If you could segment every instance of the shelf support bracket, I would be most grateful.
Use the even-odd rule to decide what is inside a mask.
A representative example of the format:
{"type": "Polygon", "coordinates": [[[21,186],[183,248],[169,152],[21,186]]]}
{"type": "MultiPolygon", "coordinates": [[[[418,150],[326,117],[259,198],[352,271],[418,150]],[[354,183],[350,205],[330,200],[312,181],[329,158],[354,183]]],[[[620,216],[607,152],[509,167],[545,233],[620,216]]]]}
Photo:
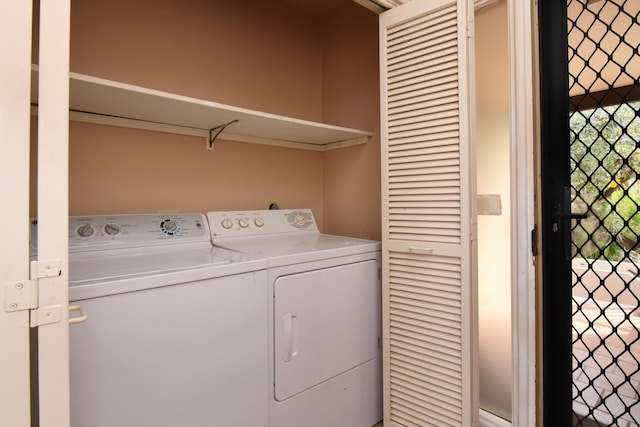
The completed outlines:
{"type": "Polygon", "coordinates": [[[209,150],[213,150],[214,148],[214,143],[217,138],[220,134],[222,132],[230,125],[239,121],[238,119],[231,121],[227,123],[210,129],[209,132],[209,137],[207,143],[207,149],[209,150]]]}

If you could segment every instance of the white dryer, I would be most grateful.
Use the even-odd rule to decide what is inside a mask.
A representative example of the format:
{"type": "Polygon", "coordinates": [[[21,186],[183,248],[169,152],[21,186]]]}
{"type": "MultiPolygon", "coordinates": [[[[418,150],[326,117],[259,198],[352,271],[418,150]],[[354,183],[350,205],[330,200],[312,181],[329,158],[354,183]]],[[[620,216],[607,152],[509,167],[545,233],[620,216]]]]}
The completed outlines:
{"type": "Polygon", "coordinates": [[[267,265],[267,285],[269,293],[269,331],[270,427],[370,427],[382,419],[380,261],[380,242],[323,234],[319,232],[311,210],[304,209],[236,212],[208,212],[213,245],[230,249],[254,258],[264,257],[267,265]]]}
{"type": "Polygon", "coordinates": [[[268,426],[267,328],[267,293],[264,261],[250,261],[240,254],[212,246],[206,218],[202,214],[73,216],[69,223],[70,267],[69,303],[85,308],[88,318],[86,322],[70,325],[71,425],[75,427],[99,427],[132,426],[141,427],[268,426]]]}

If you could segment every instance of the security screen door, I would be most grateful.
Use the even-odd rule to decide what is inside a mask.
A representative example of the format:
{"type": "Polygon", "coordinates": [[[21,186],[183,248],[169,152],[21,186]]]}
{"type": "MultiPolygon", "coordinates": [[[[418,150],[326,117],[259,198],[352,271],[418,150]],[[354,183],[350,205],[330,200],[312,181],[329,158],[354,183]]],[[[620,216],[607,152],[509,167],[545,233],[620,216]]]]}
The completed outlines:
{"type": "Polygon", "coordinates": [[[544,421],[546,426],[640,426],[640,198],[640,9],[640,0],[569,0],[565,2],[540,1],[540,38],[542,147],[541,151],[542,187],[544,421]]]}

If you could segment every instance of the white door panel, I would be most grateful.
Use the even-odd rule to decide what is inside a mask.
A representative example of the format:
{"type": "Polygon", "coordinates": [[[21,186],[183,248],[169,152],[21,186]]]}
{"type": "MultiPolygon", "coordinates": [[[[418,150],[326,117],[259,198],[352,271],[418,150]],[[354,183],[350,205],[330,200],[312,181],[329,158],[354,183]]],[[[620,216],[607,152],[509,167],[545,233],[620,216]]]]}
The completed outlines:
{"type": "Polygon", "coordinates": [[[274,284],[275,390],[276,400],[281,401],[376,357],[378,352],[379,322],[377,312],[371,308],[379,305],[378,262],[371,260],[356,263],[279,277],[274,284]]]}
{"type": "Polygon", "coordinates": [[[40,1],[38,112],[38,261],[42,262],[38,290],[38,349],[39,427],[69,426],[68,278],[68,188],[69,52],[70,28],[70,0],[54,1],[40,1]]]}
{"type": "Polygon", "coordinates": [[[0,222],[3,226],[2,244],[0,248],[0,342],[2,346],[0,353],[0,425],[21,427],[30,425],[29,344],[29,307],[19,307],[19,303],[11,299],[10,290],[26,289],[23,282],[29,278],[28,223],[29,192],[30,80],[32,1],[0,0],[0,53],[2,51],[0,89],[0,192],[2,196],[2,208],[0,212],[0,222]]]}
{"type": "Polygon", "coordinates": [[[473,64],[473,6],[468,0],[415,0],[381,14],[380,19],[381,76],[383,263],[383,307],[385,426],[434,425],[471,426],[478,422],[478,396],[477,371],[474,367],[477,344],[475,265],[474,149],[472,141],[474,125],[474,103],[471,79],[473,64]]]}

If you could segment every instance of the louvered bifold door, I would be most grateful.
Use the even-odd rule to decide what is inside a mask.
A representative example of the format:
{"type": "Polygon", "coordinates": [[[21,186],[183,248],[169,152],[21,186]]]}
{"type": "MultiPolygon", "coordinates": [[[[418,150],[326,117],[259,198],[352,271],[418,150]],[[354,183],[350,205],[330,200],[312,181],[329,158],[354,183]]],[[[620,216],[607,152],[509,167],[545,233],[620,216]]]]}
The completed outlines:
{"type": "Polygon", "coordinates": [[[473,157],[473,90],[469,80],[473,63],[472,53],[473,9],[466,1],[415,0],[382,14],[380,20],[382,153],[383,264],[385,384],[385,426],[475,426],[478,418],[477,377],[474,361],[477,338],[475,275],[475,211],[472,197],[475,193],[473,157]]]}

